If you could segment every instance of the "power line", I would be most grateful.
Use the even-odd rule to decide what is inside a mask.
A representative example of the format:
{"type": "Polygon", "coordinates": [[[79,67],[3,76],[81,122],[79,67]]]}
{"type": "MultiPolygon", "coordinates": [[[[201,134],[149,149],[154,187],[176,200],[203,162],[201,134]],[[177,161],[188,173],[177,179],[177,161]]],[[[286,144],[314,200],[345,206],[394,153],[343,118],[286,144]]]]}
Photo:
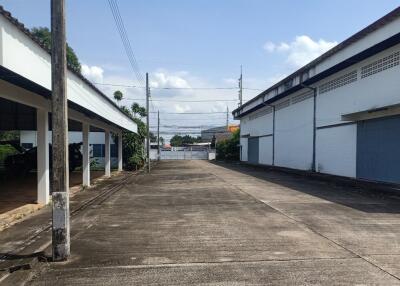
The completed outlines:
{"type": "MultiPolygon", "coordinates": [[[[226,118],[227,117],[219,118],[213,118],[209,119],[201,118],[203,119],[197,118],[186,118],[183,120],[188,121],[204,121],[202,122],[209,120],[216,121],[216,120],[220,121],[220,120],[225,122],[226,118]]],[[[178,119],[174,118],[176,119],[168,118],[163,118],[160,120],[165,121],[172,121],[176,122],[178,119]]]]}
{"type": "MultiPolygon", "coordinates": [[[[151,99],[151,101],[158,102],[191,102],[195,103],[202,102],[236,102],[239,100],[237,99],[223,99],[205,100],[183,100],[165,99],[151,99]]],[[[134,101],[139,100],[143,101],[146,99],[140,98],[123,98],[126,100],[130,100],[134,101]]]]}
{"type": "MultiPolygon", "coordinates": [[[[206,115],[211,114],[226,114],[226,112],[161,112],[161,114],[166,114],[183,115],[193,115],[208,114],[206,115]]],[[[156,112],[149,112],[152,113],[158,113],[156,112]]]]}
{"type": "MultiPolygon", "coordinates": [[[[200,125],[188,126],[170,125],[160,125],[160,127],[167,128],[184,129],[192,129],[199,128],[197,129],[203,128],[203,129],[207,128],[207,129],[215,127],[221,127],[221,125],[200,125]]],[[[157,128],[157,126],[149,126],[152,128],[157,128]]]]}
{"type": "MultiPolygon", "coordinates": [[[[151,87],[151,89],[164,90],[237,90],[237,87],[151,87]]],[[[119,84],[103,83],[93,82],[93,84],[97,85],[110,86],[119,87],[132,88],[136,88],[145,89],[145,86],[129,85],[119,84]]],[[[246,90],[263,91],[264,89],[251,88],[247,88],[243,87],[244,90],[246,90]]]]}
{"type": "Polygon", "coordinates": [[[124,48],[132,69],[136,77],[139,84],[144,85],[144,80],[139,68],[136,58],[133,52],[131,44],[126,32],[125,26],[119,10],[118,3],[114,0],[108,0],[109,5],[114,19],[115,23],[123,44],[124,48]]]}
{"type": "MultiPolygon", "coordinates": [[[[194,134],[201,135],[201,132],[172,132],[170,131],[166,132],[160,131],[160,134],[167,135],[181,135],[194,134]]],[[[156,132],[155,130],[151,130],[151,132],[154,132],[152,133],[156,132]]]]}

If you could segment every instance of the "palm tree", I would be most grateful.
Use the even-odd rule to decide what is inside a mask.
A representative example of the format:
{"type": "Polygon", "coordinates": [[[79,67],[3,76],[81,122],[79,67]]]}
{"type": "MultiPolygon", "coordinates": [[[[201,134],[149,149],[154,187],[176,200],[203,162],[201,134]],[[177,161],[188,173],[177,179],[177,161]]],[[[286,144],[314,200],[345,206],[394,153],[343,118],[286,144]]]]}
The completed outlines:
{"type": "Polygon", "coordinates": [[[123,93],[120,91],[118,90],[114,92],[114,99],[119,103],[123,98],[123,93]]]}
{"type": "Polygon", "coordinates": [[[136,103],[133,103],[131,107],[132,112],[136,118],[137,113],[140,117],[145,117],[147,115],[145,107],[140,106],[139,104],[135,102],[136,103]]]}
{"type": "Polygon", "coordinates": [[[137,116],[135,115],[140,113],[140,108],[141,108],[139,104],[135,102],[135,104],[134,102],[131,106],[132,113],[134,114],[135,118],[137,116]]]}
{"type": "Polygon", "coordinates": [[[139,111],[139,115],[142,117],[148,116],[147,115],[147,113],[145,107],[140,107],[139,111]]]}

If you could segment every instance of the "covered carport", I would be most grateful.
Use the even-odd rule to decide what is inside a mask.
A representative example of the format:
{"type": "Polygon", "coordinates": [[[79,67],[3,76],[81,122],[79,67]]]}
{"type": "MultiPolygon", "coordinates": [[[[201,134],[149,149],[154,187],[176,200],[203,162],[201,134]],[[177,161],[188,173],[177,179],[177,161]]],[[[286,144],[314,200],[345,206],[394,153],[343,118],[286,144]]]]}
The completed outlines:
{"type": "MultiPolygon", "coordinates": [[[[7,12],[0,8],[0,105],[1,112],[0,117],[0,130],[37,130],[37,184],[36,201],[40,204],[48,204],[50,197],[50,152],[51,112],[51,54],[34,39],[27,29],[7,12]]],[[[114,135],[118,143],[118,170],[122,170],[122,132],[125,130],[137,133],[137,125],[119,109],[117,105],[81,75],[69,69],[67,75],[67,87],[69,131],[82,131],[82,164],[81,181],[83,186],[90,186],[91,173],[90,168],[89,134],[91,130],[104,131],[105,135],[105,159],[104,176],[111,176],[110,143],[110,136],[114,135]]]]}

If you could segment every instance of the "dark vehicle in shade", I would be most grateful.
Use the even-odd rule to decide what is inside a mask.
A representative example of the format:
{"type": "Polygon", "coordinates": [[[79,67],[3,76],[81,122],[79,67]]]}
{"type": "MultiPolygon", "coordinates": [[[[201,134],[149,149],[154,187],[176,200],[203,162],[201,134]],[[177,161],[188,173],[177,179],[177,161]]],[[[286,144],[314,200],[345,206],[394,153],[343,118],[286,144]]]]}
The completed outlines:
{"type": "MultiPolygon", "coordinates": [[[[37,170],[37,146],[26,151],[17,154],[11,155],[6,158],[4,162],[4,166],[8,174],[13,175],[17,175],[26,174],[33,170],[37,170]]],[[[69,145],[69,170],[74,171],[78,167],[82,167],[82,155],[80,149],[82,143],[73,143],[69,145]]],[[[52,167],[52,146],[53,145],[49,144],[49,148],[50,154],[49,158],[50,170],[52,167]]]]}

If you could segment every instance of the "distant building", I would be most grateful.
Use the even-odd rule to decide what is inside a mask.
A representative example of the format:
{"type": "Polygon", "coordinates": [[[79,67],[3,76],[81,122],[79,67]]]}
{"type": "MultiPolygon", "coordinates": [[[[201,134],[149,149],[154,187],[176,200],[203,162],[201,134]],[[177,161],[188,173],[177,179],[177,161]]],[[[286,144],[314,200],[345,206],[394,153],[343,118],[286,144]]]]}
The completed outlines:
{"type": "Polygon", "coordinates": [[[214,136],[217,141],[219,141],[229,139],[232,137],[232,132],[238,129],[240,127],[237,125],[231,125],[227,128],[226,126],[217,127],[208,129],[201,131],[201,138],[202,142],[212,142],[214,136]]]}

